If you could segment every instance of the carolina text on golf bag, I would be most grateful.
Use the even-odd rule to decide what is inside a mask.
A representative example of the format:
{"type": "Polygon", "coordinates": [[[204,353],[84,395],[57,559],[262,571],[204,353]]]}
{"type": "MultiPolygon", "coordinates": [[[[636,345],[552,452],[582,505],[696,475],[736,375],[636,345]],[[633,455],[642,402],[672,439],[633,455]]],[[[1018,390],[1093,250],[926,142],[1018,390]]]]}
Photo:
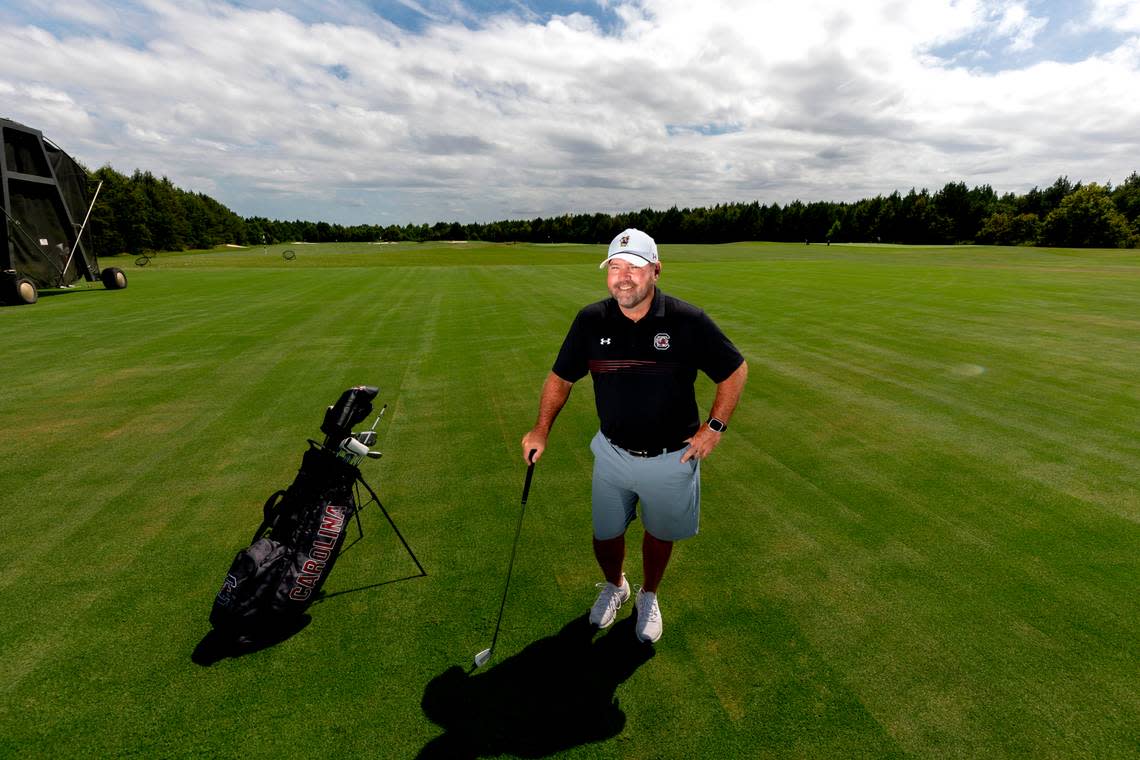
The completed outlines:
{"type": "Polygon", "coordinates": [[[355,466],[341,460],[329,449],[311,444],[295,479],[288,489],[274,493],[264,505],[264,519],[255,534],[251,545],[237,554],[213,605],[209,621],[217,630],[246,633],[304,612],[315,599],[333,567],[345,539],[348,521],[358,514],[352,486],[360,473],[355,466]]]}

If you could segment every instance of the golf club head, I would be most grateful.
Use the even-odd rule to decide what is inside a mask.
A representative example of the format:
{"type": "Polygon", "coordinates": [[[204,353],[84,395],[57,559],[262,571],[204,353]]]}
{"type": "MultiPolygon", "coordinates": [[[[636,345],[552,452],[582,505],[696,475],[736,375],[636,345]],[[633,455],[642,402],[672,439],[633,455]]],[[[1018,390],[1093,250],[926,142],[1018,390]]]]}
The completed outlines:
{"type": "Polygon", "coordinates": [[[358,457],[363,457],[371,452],[366,445],[359,441],[354,437],[348,437],[341,442],[339,447],[341,451],[347,452],[358,457]]]}
{"type": "Polygon", "coordinates": [[[475,668],[478,668],[485,664],[490,658],[493,651],[489,648],[476,654],[474,661],[475,668]]]}

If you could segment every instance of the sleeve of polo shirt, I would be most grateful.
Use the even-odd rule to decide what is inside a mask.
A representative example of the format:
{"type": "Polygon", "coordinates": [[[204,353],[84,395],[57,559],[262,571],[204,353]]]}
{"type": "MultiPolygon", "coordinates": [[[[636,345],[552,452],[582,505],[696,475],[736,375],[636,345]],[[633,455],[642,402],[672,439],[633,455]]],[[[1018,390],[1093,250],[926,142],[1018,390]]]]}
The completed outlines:
{"type": "Polygon", "coordinates": [[[715,383],[720,383],[727,379],[744,361],[744,357],[713,320],[705,312],[700,311],[699,330],[702,338],[700,342],[701,350],[697,366],[715,383]]]}
{"type": "Polygon", "coordinates": [[[553,372],[565,381],[573,383],[584,377],[588,371],[588,358],[584,343],[585,329],[583,323],[583,313],[579,312],[572,324],[565,338],[552,368],[553,372]]]}

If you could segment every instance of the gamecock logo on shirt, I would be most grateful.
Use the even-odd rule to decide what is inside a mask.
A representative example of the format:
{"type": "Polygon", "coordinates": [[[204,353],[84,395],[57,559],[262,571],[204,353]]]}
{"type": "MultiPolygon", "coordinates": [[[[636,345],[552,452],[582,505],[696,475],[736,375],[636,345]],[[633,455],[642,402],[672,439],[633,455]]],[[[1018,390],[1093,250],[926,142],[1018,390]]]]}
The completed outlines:
{"type": "Polygon", "coordinates": [[[670,336],[666,333],[658,333],[654,338],[653,344],[656,349],[663,351],[669,349],[670,345],[670,336]]]}

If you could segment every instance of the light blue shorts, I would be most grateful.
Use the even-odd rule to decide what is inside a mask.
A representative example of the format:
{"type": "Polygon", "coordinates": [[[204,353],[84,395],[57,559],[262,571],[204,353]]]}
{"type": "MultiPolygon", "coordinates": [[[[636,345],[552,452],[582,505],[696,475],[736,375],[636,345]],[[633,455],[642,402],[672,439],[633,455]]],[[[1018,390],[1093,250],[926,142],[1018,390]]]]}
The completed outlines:
{"type": "Polygon", "coordinates": [[[695,536],[699,529],[700,487],[699,461],[694,458],[683,464],[680,460],[688,446],[678,451],[653,457],[636,457],[613,445],[599,432],[591,441],[590,447],[595,457],[592,486],[592,516],[594,535],[599,540],[611,539],[623,534],[631,521],[637,517],[637,503],[641,503],[641,516],[646,532],[663,541],[674,541],[695,536]]]}

